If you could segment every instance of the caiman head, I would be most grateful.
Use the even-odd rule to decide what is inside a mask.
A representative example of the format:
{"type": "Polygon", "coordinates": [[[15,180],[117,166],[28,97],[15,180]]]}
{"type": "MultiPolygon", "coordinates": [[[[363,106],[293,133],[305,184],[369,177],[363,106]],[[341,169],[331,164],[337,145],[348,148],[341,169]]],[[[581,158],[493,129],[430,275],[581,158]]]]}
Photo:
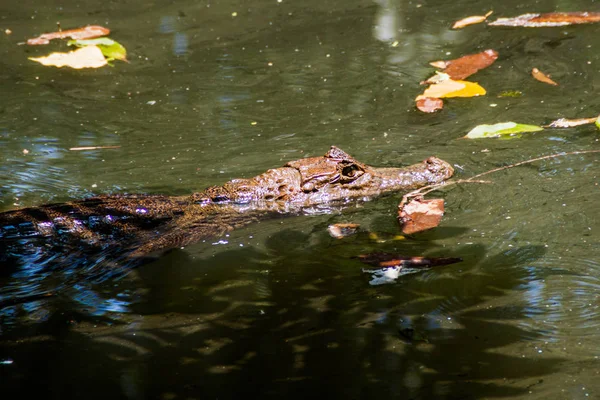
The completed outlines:
{"type": "Polygon", "coordinates": [[[452,176],[454,171],[450,164],[435,157],[430,157],[421,163],[401,168],[378,168],[369,166],[358,161],[337,147],[333,146],[324,156],[307,158],[289,162],[280,168],[272,169],[252,178],[231,180],[222,186],[210,187],[203,192],[194,194],[191,199],[197,204],[210,204],[219,203],[238,204],[259,203],[268,206],[271,202],[274,208],[279,208],[283,204],[292,208],[316,207],[362,199],[366,200],[390,192],[411,190],[428,185],[442,182],[452,176]]]}

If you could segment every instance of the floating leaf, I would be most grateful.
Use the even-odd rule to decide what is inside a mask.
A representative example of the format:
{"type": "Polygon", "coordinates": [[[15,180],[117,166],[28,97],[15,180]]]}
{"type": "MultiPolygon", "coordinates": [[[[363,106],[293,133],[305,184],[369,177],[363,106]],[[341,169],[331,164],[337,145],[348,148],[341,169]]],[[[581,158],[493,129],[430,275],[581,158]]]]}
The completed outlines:
{"type": "Polygon", "coordinates": [[[573,119],[569,119],[561,118],[556,120],[547,125],[547,127],[556,128],[568,128],[597,122],[597,117],[591,118],[573,119]]]}
{"type": "MultiPolygon", "coordinates": [[[[467,55],[457,59],[446,61],[437,61],[429,64],[442,69],[443,69],[443,72],[449,75],[452,80],[462,80],[482,69],[487,67],[494,63],[498,57],[498,52],[492,49],[488,49],[484,51],[476,54],[467,55]]],[[[429,79],[435,79],[434,77],[429,79]]]]}
{"type": "Polygon", "coordinates": [[[442,98],[463,97],[474,97],[486,94],[486,90],[477,83],[476,82],[462,81],[455,81],[458,82],[464,83],[465,87],[461,89],[456,91],[450,92],[442,96],[442,98]]]}
{"type": "Polygon", "coordinates": [[[507,122],[503,123],[499,123],[491,125],[480,125],[472,129],[465,137],[470,139],[498,137],[504,135],[510,135],[519,133],[540,131],[544,128],[533,125],[519,124],[512,122],[507,122]]]}
{"type": "Polygon", "coordinates": [[[552,85],[557,86],[558,84],[543,73],[538,69],[533,67],[532,71],[532,75],[536,80],[552,85]]]}
{"type": "Polygon", "coordinates": [[[61,67],[66,66],[77,69],[88,68],[98,68],[107,65],[107,61],[99,48],[95,46],[87,46],[68,53],[61,53],[57,52],[49,54],[48,56],[35,58],[31,56],[29,59],[40,63],[46,66],[52,66],[61,67]]]}
{"type": "Polygon", "coordinates": [[[450,79],[437,84],[435,84],[426,89],[423,94],[418,96],[417,100],[427,97],[434,98],[468,97],[472,97],[486,94],[485,89],[476,83],[467,81],[455,81],[450,79]]]}
{"type": "Polygon", "coordinates": [[[465,88],[467,86],[463,83],[449,79],[444,81],[437,84],[434,84],[427,88],[422,95],[417,96],[416,101],[426,97],[433,98],[440,98],[449,93],[459,91],[465,88]]]}
{"type": "Polygon", "coordinates": [[[569,25],[600,22],[600,13],[588,12],[560,12],[558,13],[547,13],[541,14],[531,13],[522,15],[512,18],[500,18],[497,20],[488,24],[494,26],[528,27],[553,27],[569,25]]]}
{"type": "Polygon", "coordinates": [[[70,40],[67,45],[74,45],[79,47],[83,47],[91,45],[94,45],[100,48],[100,49],[109,62],[115,59],[128,62],[126,58],[127,53],[125,48],[119,43],[109,38],[95,38],[97,39],[81,40],[70,40]]]}
{"type": "Polygon", "coordinates": [[[67,38],[78,39],[89,39],[109,35],[110,30],[101,26],[87,26],[85,27],[43,34],[35,38],[29,39],[27,42],[28,45],[41,45],[48,44],[50,40],[67,38]]]}
{"type": "Polygon", "coordinates": [[[416,106],[420,111],[428,113],[432,113],[439,110],[443,109],[443,100],[438,98],[426,97],[421,97],[416,102],[416,106]]]}
{"type": "Polygon", "coordinates": [[[476,24],[483,22],[493,13],[493,11],[489,11],[489,12],[482,16],[473,16],[467,17],[455,22],[452,27],[452,29],[459,29],[469,25],[476,24]]]}
{"type": "Polygon", "coordinates": [[[405,204],[403,204],[398,211],[398,219],[402,227],[402,234],[411,234],[431,229],[438,226],[444,213],[444,199],[430,199],[426,200],[421,198],[416,198],[405,204]]]}

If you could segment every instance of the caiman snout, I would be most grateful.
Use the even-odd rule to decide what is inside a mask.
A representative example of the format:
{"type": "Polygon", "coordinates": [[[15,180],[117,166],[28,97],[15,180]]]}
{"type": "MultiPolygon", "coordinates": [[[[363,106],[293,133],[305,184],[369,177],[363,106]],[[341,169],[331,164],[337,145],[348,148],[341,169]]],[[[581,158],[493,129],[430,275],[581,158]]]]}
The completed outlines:
{"type": "Polygon", "coordinates": [[[454,173],[453,167],[447,162],[436,157],[431,156],[424,161],[427,169],[431,175],[433,179],[431,184],[441,182],[448,179],[452,177],[454,173]]]}

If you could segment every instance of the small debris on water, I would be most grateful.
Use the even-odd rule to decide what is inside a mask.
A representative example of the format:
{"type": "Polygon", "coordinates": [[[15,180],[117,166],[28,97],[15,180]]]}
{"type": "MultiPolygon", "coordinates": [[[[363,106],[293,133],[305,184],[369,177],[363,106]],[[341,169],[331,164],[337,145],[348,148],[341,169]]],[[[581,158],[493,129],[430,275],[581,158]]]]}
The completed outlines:
{"type": "Polygon", "coordinates": [[[399,276],[400,276],[400,272],[403,268],[400,266],[396,267],[377,269],[373,270],[365,269],[361,270],[365,273],[372,273],[372,278],[369,284],[374,286],[379,285],[395,283],[399,276]]]}
{"type": "Polygon", "coordinates": [[[351,223],[340,223],[338,224],[333,224],[328,226],[328,231],[331,236],[335,238],[339,239],[350,236],[356,234],[360,225],[351,223]]]}

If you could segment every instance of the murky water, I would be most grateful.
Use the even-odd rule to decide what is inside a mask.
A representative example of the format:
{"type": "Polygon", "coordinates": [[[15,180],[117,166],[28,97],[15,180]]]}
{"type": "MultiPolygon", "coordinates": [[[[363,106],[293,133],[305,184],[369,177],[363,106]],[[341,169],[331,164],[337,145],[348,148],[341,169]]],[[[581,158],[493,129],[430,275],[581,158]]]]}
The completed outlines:
{"type": "MultiPolygon", "coordinates": [[[[196,398],[287,397],[454,399],[509,398],[581,399],[599,398],[600,316],[599,190],[600,163],[594,154],[556,158],[488,175],[491,184],[460,185],[443,191],[447,213],[439,229],[407,239],[394,241],[397,197],[390,197],[338,214],[265,221],[219,239],[173,251],[117,280],[75,280],[52,297],[4,307],[0,313],[0,394],[25,398],[41,387],[46,398],[192,399],[196,398]],[[464,262],[402,277],[392,285],[372,286],[354,255],[383,251],[419,256],[463,257],[464,262]],[[326,227],[333,222],[361,223],[362,233],[339,241],[328,236],[326,227]]],[[[247,177],[306,155],[323,155],[332,143],[371,165],[405,165],[436,155],[453,163],[462,178],[504,165],[553,153],[597,149],[599,132],[593,125],[528,134],[517,140],[458,140],[477,124],[509,121],[542,125],[560,117],[575,118],[597,116],[599,79],[598,24],[546,29],[491,28],[481,24],[457,32],[448,29],[454,20],[494,10],[497,17],[548,11],[598,11],[597,1],[498,2],[391,1],[207,1],[49,2],[8,0],[0,4],[0,32],[0,211],[109,193],[185,194],[237,177],[247,177]],[[94,23],[112,28],[111,37],[128,47],[130,63],[89,71],[46,68],[26,59],[61,49],[57,43],[40,49],[17,44],[40,33],[55,30],[57,20],[64,29],[94,23]],[[418,83],[433,73],[428,62],[489,49],[501,53],[496,64],[470,78],[488,89],[486,97],[449,100],[443,112],[427,116],[413,109],[413,98],[423,90],[418,83]],[[528,72],[536,66],[561,84],[556,88],[533,80],[528,72]],[[117,149],[68,151],[76,146],[121,146],[117,149]],[[522,97],[497,97],[506,90],[521,90],[522,97]]]]}

